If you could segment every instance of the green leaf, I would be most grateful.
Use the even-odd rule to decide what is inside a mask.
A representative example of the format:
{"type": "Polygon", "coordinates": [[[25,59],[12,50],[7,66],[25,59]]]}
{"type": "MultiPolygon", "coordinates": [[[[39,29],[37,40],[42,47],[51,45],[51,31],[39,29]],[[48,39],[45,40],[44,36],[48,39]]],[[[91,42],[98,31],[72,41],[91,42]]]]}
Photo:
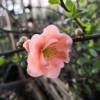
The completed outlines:
{"type": "Polygon", "coordinates": [[[19,56],[15,54],[12,58],[12,60],[11,58],[12,62],[14,62],[15,63],[20,61],[20,57],[19,56]]]}
{"type": "Polygon", "coordinates": [[[72,8],[74,4],[71,0],[66,0],[66,3],[65,4],[68,10],[71,11],[72,11],[72,8]]]}
{"type": "Polygon", "coordinates": [[[66,4],[65,2],[66,7],[69,11],[70,12],[66,12],[66,16],[70,17],[71,15],[73,18],[76,14],[76,10],[77,12],[75,4],[70,0],[66,0],[66,4]]]}
{"type": "Polygon", "coordinates": [[[0,57],[0,65],[4,64],[6,61],[4,57],[0,57]]]}
{"type": "Polygon", "coordinates": [[[92,40],[90,40],[87,46],[89,47],[87,48],[92,48],[94,45],[94,41],[92,40]]]}
{"type": "Polygon", "coordinates": [[[77,64],[82,65],[87,62],[88,62],[88,59],[84,58],[85,57],[81,57],[77,60],[77,64]]]}
{"type": "Polygon", "coordinates": [[[90,87],[89,86],[89,85],[85,85],[84,89],[86,90],[84,92],[88,94],[89,96],[92,92],[90,87]]]}
{"type": "Polygon", "coordinates": [[[89,4],[87,8],[87,15],[92,16],[95,12],[97,8],[98,7],[94,4],[89,4]]]}
{"type": "Polygon", "coordinates": [[[86,23],[85,25],[85,29],[87,33],[90,33],[92,28],[92,27],[91,23],[86,23]]]}
{"type": "Polygon", "coordinates": [[[96,87],[99,92],[100,90],[100,83],[96,84],[96,87]]]}
{"type": "Polygon", "coordinates": [[[89,49],[90,54],[94,57],[98,56],[97,55],[97,52],[93,49],[89,49]]]}
{"type": "Polygon", "coordinates": [[[70,12],[65,12],[64,15],[68,17],[72,17],[72,13],[70,12]]]}
{"type": "Polygon", "coordinates": [[[100,18],[97,19],[92,21],[91,24],[92,22],[92,27],[91,32],[94,33],[99,29],[100,29],[100,18]]]}
{"type": "Polygon", "coordinates": [[[77,13],[76,6],[74,4],[72,7],[72,15],[73,17],[76,16],[76,11],[77,13]]]}
{"type": "Polygon", "coordinates": [[[97,68],[99,67],[100,69],[100,60],[97,60],[94,65],[95,65],[96,69],[97,68]]]}
{"type": "Polygon", "coordinates": [[[78,0],[79,6],[82,7],[86,6],[87,2],[87,0],[78,0]]]}
{"type": "Polygon", "coordinates": [[[49,0],[47,1],[51,4],[59,4],[60,2],[60,0],[49,0]]]}
{"type": "Polygon", "coordinates": [[[100,61],[98,60],[97,59],[93,65],[92,72],[91,70],[92,74],[93,74],[97,73],[100,69],[100,61]]]}

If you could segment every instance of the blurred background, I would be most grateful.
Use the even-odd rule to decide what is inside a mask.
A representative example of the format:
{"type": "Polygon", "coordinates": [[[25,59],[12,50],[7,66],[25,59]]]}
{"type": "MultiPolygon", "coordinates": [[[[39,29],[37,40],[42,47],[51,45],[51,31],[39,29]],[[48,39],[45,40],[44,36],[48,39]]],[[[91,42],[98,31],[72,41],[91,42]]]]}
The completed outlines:
{"type": "MultiPolygon", "coordinates": [[[[58,5],[54,5],[49,3],[48,0],[0,0],[0,100],[100,100],[100,39],[78,42],[73,43],[73,46],[71,54],[71,60],[69,64],[65,64],[65,68],[62,71],[58,79],[54,80],[45,78],[46,77],[32,78],[27,75],[26,69],[27,65],[26,61],[27,55],[26,57],[27,53],[21,48],[17,48],[17,44],[21,36],[25,36],[30,37],[34,34],[40,34],[46,26],[50,24],[54,24],[58,26],[61,32],[67,33],[68,34],[73,37],[80,34],[79,32],[77,31],[82,30],[79,25],[74,21],[74,17],[77,17],[81,23],[85,28],[86,33],[82,33],[83,35],[87,35],[100,34],[100,0],[70,0],[75,6],[77,10],[74,14],[76,16],[73,16],[69,13],[65,11],[62,7],[58,5]]],[[[65,3],[66,0],[64,0],[65,3]]]]}

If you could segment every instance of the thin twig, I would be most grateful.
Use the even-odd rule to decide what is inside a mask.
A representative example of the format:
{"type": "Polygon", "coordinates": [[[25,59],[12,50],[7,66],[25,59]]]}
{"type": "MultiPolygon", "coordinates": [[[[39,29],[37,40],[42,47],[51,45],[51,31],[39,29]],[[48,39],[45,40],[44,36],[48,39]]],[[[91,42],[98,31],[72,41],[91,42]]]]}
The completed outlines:
{"type": "Polygon", "coordinates": [[[79,36],[73,37],[73,41],[76,42],[78,42],[90,40],[95,40],[100,39],[100,33],[96,34],[95,34],[84,36],[79,36]]]}
{"type": "Polygon", "coordinates": [[[3,32],[7,33],[11,33],[11,32],[15,34],[19,34],[26,33],[33,33],[33,31],[23,30],[17,31],[19,30],[10,30],[4,29],[0,27],[0,32],[3,33],[1,32],[5,33],[3,32]]]}
{"type": "Polygon", "coordinates": [[[7,56],[17,53],[24,51],[24,48],[20,48],[20,49],[13,50],[2,53],[0,53],[0,56],[7,56]]]}
{"type": "Polygon", "coordinates": [[[68,9],[65,5],[63,1],[64,0],[60,0],[60,3],[61,7],[65,9],[65,11],[70,12],[68,9]]]}
{"type": "Polygon", "coordinates": [[[7,83],[3,84],[5,83],[1,84],[0,85],[0,91],[7,90],[14,90],[15,88],[19,88],[21,84],[25,84],[29,82],[31,80],[29,79],[21,79],[23,80],[18,80],[13,82],[7,83]]]}
{"type": "MultiPolygon", "coordinates": [[[[81,36],[72,37],[74,43],[75,42],[80,42],[90,40],[95,40],[100,38],[100,34],[91,34],[93,35],[81,36]]],[[[21,49],[18,49],[6,52],[2,53],[0,53],[0,56],[7,56],[17,53],[24,51],[24,48],[19,48],[21,49]]]]}

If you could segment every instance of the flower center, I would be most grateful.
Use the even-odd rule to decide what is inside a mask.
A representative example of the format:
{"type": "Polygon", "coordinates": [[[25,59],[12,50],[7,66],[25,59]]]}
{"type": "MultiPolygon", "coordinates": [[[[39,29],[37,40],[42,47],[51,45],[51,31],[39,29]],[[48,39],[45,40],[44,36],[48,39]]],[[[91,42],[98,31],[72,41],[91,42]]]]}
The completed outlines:
{"type": "Polygon", "coordinates": [[[43,52],[44,58],[48,60],[49,59],[51,59],[56,56],[57,51],[55,47],[53,46],[49,46],[43,50],[43,52]]]}

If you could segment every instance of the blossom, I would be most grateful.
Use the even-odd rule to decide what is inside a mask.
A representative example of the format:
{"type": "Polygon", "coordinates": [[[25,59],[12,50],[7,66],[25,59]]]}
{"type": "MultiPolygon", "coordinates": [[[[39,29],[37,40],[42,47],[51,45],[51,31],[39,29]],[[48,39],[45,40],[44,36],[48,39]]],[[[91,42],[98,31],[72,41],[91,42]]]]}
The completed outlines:
{"type": "Polygon", "coordinates": [[[58,29],[55,25],[50,25],[45,28],[44,29],[42,34],[34,34],[31,39],[29,39],[24,42],[23,46],[26,50],[28,53],[27,63],[28,63],[27,71],[30,76],[34,77],[38,77],[44,75],[47,77],[52,78],[57,78],[59,75],[61,70],[64,66],[64,63],[68,63],[70,59],[69,54],[70,48],[71,50],[72,41],[71,37],[68,35],[64,33],[60,33],[58,29]]]}

